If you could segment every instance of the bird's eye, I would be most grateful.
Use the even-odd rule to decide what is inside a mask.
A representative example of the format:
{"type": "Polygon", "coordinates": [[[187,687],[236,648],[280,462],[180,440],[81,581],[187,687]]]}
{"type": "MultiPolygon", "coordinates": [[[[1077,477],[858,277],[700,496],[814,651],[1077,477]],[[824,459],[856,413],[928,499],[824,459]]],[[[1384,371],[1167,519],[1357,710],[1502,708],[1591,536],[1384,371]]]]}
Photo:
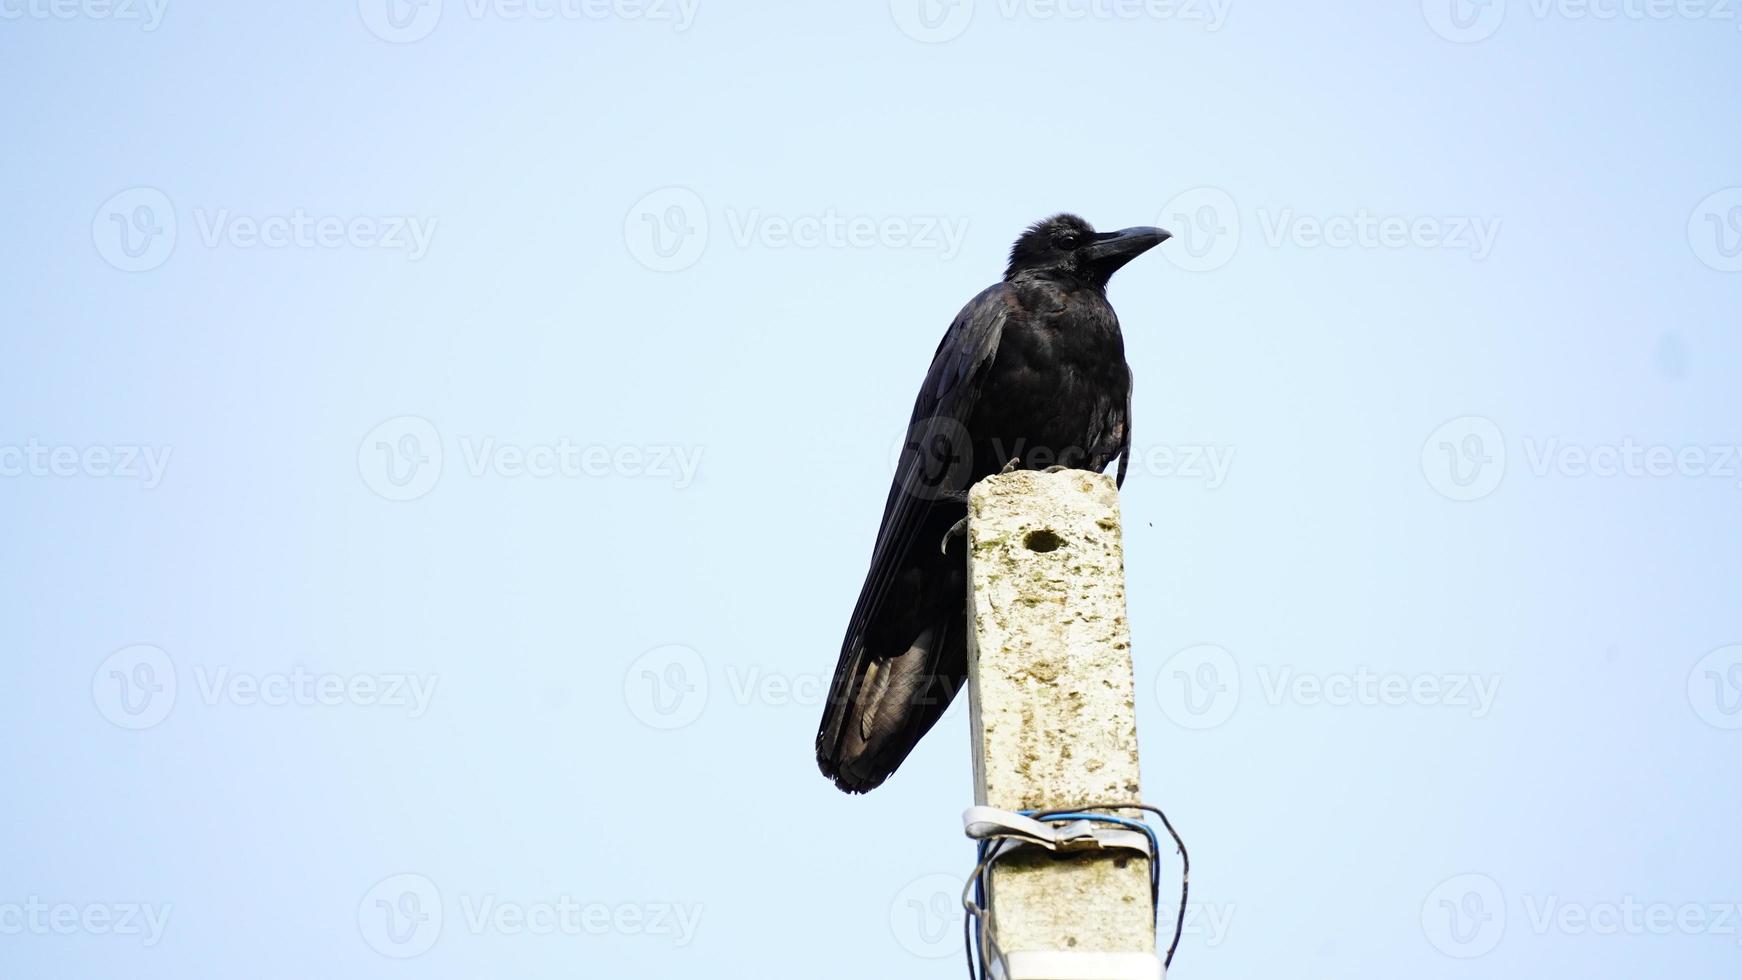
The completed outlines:
{"type": "Polygon", "coordinates": [[[1067,251],[1076,249],[1080,245],[1080,240],[1079,236],[1073,233],[1065,233],[1055,237],[1054,242],[1057,247],[1067,251]]]}

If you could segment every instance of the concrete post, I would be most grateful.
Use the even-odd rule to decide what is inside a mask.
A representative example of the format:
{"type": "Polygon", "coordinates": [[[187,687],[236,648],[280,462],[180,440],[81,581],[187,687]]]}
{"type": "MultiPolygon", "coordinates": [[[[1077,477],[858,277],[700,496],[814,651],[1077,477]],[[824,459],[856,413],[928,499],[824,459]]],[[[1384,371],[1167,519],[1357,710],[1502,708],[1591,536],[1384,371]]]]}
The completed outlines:
{"type": "MultiPolygon", "coordinates": [[[[1134,702],[1134,679],[1126,612],[1119,498],[1111,476],[1072,470],[1051,474],[1025,470],[986,479],[971,489],[969,508],[969,668],[976,802],[1008,810],[1041,810],[1098,802],[1136,803],[1141,800],[1134,702]]],[[[1074,853],[1061,856],[1037,853],[1012,855],[995,866],[988,899],[997,947],[1006,953],[1029,950],[1154,954],[1156,941],[1147,862],[1140,857],[1074,853]]],[[[1130,962],[1103,975],[1129,975],[1130,962]]]]}

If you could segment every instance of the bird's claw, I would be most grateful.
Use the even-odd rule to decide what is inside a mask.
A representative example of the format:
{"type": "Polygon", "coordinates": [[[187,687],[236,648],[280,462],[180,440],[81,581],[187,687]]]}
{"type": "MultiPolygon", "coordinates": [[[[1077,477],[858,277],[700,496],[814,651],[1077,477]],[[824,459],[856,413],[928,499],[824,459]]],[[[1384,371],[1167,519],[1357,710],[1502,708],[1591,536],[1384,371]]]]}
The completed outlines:
{"type": "Polygon", "coordinates": [[[1020,466],[1020,458],[1012,458],[1001,470],[1000,475],[1008,475],[1016,471],[1020,466]]]}
{"type": "Polygon", "coordinates": [[[963,517],[950,528],[943,537],[940,543],[940,554],[947,554],[951,541],[958,537],[965,537],[968,525],[968,517],[963,517]]]}
{"type": "Polygon", "coordinates": [[[1047,474],[1054,474],[1067,471],[1070,467],[1063,465],[1053,465],[1044,469],[1043,472],[1047,474]]]}

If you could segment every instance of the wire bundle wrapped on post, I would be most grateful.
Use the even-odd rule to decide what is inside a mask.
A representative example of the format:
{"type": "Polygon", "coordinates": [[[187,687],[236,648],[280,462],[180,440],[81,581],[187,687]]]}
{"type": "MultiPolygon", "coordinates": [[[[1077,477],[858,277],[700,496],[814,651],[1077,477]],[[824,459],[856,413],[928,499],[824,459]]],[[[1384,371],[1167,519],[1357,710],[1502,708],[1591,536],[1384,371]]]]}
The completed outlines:
{"type": "Polygon", "coordinates": [[[968,915],[964,923],[964,941],[970,980],[994,980],[988,957],[995,945],[987,896],[992,868],[1000,858],[1016,850],[1035,845],[1057,851],[1123,848],[1143,851],[1148,859],[1152,905],[1158,918],[1160,913],[1159,837],[1146,820],[1093,811],[1134,810],[1155,814],[1171,837],[1182,860],[1181,894],[1174,934],[1162,966],[1169,968],[1181,938],[1189,889],[1189,858],[1185,846],[1163,811],[1145,804],[1088,804],[1077,807],[1040,811],[1005,812],[986,807],[976,807],[966,812],[967,833],[978,841],[977,863],[964,889],[963,903],[968,915]]]}

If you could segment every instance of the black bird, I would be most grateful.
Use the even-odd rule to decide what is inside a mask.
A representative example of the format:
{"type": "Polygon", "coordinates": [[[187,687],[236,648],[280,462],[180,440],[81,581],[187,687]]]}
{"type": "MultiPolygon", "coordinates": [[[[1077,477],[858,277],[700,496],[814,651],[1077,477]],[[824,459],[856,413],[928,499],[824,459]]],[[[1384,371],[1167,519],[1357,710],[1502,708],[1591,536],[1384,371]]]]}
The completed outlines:
{"type": "Polygon", "coordinates": [[[1012,466],[1031,469],[1075,468],[1100,472],[1118,458],[1117,482],[1122,485],[1130,452],[1130,377],[1118,320],[1104,293],[1111,275],[1138,255],[1171,237],[1165,230],[1142,226],[1101,234],[1076,215],[1061,214],[1032,225],[1014,244],[1003,281],[983,290],[958,314],[941,341],[914,406],[906,443],[887,502],[867,575],[847,630],[817,738],[819,768],[844,792],[867,792],[884,782],[943,713],[966,679],[965,561],[959,549],[947,554],[952,534],[966,514],[967,491],[976,481],[1012,466]]]}

